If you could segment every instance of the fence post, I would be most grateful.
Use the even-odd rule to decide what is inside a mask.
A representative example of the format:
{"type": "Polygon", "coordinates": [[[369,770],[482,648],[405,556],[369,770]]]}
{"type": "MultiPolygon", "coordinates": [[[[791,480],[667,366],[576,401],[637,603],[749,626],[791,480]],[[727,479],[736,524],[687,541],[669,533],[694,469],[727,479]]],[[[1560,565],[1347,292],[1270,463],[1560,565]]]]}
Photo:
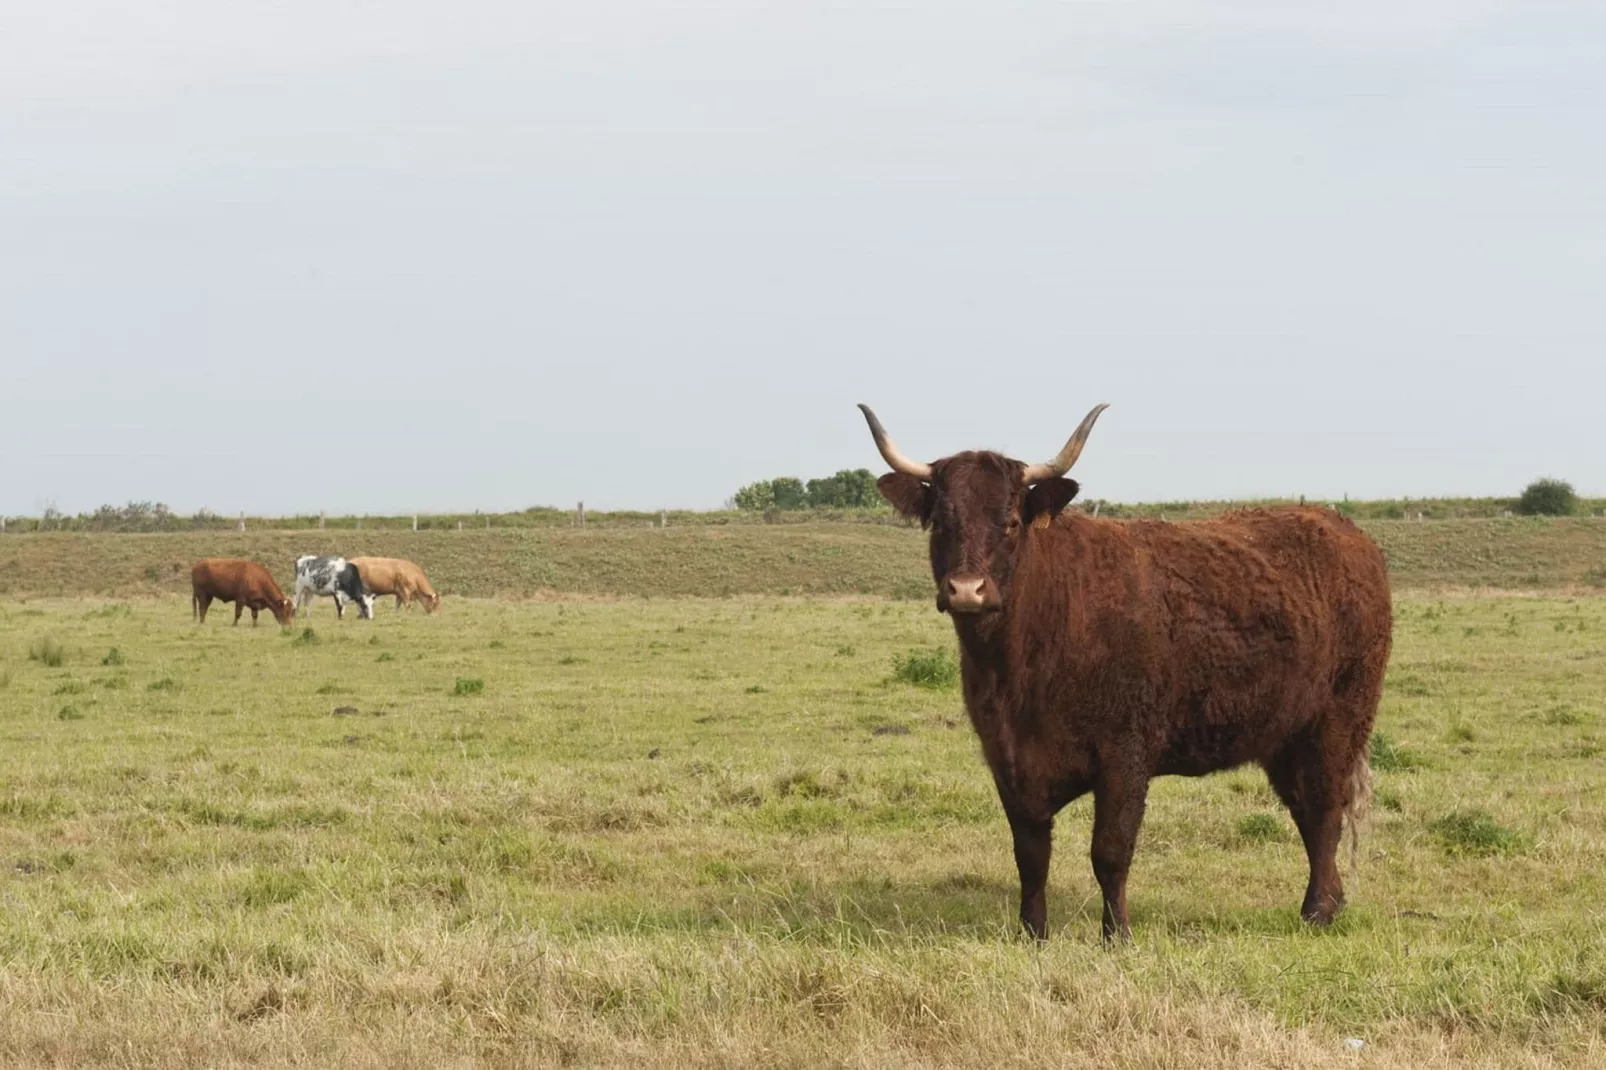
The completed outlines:
{"type": "Polygon", "coordinates": [[[1092,514],[1095,518],[1098,517],[1101,503],[1096,501],[1093,507],[1093,514],[1092,514]]]}
{"type": "Polygon", "coordinates": [[[584,528],[586,523],[584,502],[580,501],[577,505],[577,526],[584,528]]]}
{"type": "Polygon", "coordinates": [[[660,510],[660,528],[667,528],[667,508],[660,510]]]}
{"type": "Polygon", "coordinates": [[[412,531],[415,532],[418,530],[418,518],[415,513],[412,517],[412,531]]]}
{"type": "Polygon", "coordinates": [[[362,527],[362,519],[360,516],[356,521],[356,529],[361,531],[362,527]]]}
{"type": "Polygon", "coordinates": [[[326,510],[320,510],[320,515],[318,527],[321,531],[325,528],[326,518],[326,510]]]}
{"type": "Polygon", "coordinates": [[[5,532],[6,522],[4,516],[0,516],[0,535],[3,535],[5,532]]]}
{"type": "Polygon", "coordinates": [[[456,525],[457,530],[460,532],[463,530],[463,521],[459,520],[456,525]]]}
{"type": "Polygon", "coordinates": [[[244,515],[242,511],[239,516],[238,523],[238,531],[242,533],[245,532],[246,528],[244,515]]]}

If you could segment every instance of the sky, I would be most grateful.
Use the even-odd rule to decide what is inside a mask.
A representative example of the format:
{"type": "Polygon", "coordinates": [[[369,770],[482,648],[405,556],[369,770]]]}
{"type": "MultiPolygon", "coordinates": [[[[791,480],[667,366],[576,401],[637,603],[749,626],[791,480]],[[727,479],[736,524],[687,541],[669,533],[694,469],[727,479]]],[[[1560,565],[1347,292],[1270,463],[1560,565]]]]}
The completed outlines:
{"type": "Polygon", "coordinates": [[[1540,475],[1606,493],[1606,4],[1536,0],[1325,0],[647,3],[635,0],[455,1],[8,0],[0,9],[0,513],[76,512],[133,499],[251,514],[503,510],[584,500],[589,508],[714,508],[750,480],[882,466],[854,403],[871,403],[903,451],[921,459],[987,447],[1030,461],[1051,457],[1092,404],[1110,402],[1075,472],[1087,497],[1134,501],[1290,496],[1512,495],[1540,475]]]}

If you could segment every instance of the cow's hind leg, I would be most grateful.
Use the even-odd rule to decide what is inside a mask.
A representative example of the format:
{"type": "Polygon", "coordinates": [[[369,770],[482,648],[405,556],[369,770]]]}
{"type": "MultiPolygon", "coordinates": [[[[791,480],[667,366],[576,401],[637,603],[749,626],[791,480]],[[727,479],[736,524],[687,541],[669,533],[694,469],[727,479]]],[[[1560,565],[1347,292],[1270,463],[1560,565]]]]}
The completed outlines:
{"type": "Polygon", "coordinates": [[[1293,816],[1306,848],[1309,865],[1309,879],[1300,914],[1307,921],[1320,925],[1330,924],[1344,904],[1344,894],[1337,859],[1355,757],[1344,748],[1328,748],[1309,735],[1303,735],[1290,742],[1266,768],[1270,782],[1293,816]]]}
{"type": "Polygon", "coordinates": [[[236,627],[240,620],[245,607],[243,602],[236,602],[235,606],[234,619],[233,623],[236,627]]]}

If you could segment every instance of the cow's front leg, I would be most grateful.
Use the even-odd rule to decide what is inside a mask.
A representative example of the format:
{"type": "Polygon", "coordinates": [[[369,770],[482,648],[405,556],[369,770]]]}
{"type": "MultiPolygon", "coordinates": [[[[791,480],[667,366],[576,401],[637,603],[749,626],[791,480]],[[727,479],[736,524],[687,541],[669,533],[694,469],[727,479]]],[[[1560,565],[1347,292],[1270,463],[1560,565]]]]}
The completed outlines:
{"type": "Polygon", "coordinates": [[[1022,925],[1031,936],[1040,941],[1047,939],[1046,888],[1052,849],[1053,818],[1035,819],[1012,807],[1005,807],[1013,837],[1014,853],[1021,887],[1020,918],[1022,925]]]}
{"type": "Polygon", "coordinates": [[[1145,807],[1148,777],[1139,773],[1110,768],[1104,772],[1095,788],[1095,810],[1091,847],[1092,866],[1103,896],[1102,935],[1105,942],[1131,938],[1126,901],[1126,881],[1145,807]]]}

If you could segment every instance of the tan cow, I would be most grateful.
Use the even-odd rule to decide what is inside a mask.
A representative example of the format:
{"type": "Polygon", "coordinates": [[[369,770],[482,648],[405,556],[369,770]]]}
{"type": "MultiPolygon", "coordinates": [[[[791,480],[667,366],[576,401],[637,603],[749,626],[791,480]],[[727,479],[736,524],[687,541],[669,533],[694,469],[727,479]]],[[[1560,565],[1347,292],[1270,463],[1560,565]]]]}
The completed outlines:
{"type": "Polygon", "coordinates": [[[421,600],[427,612],[432,613],[438,609],[441,600],[418,565],[405,559],[370,557],[356,557],[349,560],[358,570],[364,585],[374,596],[394,595],[398,609],[405,605],[409,608],[415,595],[421,600]]]}

